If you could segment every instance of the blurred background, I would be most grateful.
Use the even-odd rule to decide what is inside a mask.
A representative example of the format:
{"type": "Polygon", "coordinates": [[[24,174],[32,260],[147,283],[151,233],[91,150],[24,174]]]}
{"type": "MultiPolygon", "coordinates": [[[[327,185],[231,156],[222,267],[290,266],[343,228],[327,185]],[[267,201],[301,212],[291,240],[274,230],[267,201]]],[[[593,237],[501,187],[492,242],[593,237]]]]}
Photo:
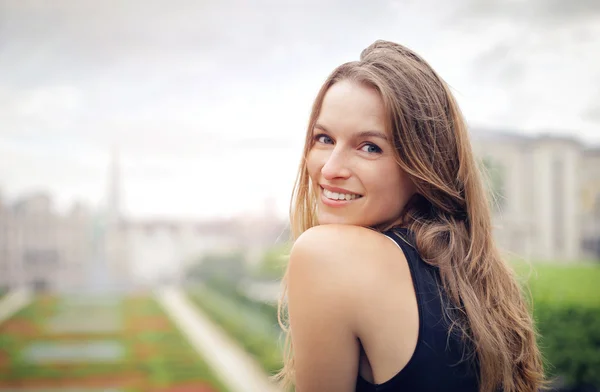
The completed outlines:
{"type": "Polygon", "coordinates": [[[532,297],[542,348],[557,391],[599,391],[600,379],[600,2],[593,0],[508,0],[268,1],[57,1],[0,0],[0,391],[276,391],[266,378],[281,366],[281,342],[275,306],[290,244],[287,211],[312,101],[328,73],[339,64],[358,59],[361,50],[378,38],[402,43],[422,55],[451,86],[469,124],[473,146],[488,175],[488,188],[494,198],[495,236],[532,297]]]}

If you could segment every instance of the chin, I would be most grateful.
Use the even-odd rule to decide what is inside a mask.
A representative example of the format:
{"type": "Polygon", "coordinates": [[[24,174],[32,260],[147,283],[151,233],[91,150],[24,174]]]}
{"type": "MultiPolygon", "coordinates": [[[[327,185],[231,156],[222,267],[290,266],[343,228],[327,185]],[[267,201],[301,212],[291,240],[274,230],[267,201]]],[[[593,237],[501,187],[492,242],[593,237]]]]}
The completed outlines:
{"type": "Polygon", "coordinates": [[[335,224],[344,224],[349,225],[364,226],[360,221],[344,216],[335,215],[331,214],[318,214],[318,225],[335,224]]]}

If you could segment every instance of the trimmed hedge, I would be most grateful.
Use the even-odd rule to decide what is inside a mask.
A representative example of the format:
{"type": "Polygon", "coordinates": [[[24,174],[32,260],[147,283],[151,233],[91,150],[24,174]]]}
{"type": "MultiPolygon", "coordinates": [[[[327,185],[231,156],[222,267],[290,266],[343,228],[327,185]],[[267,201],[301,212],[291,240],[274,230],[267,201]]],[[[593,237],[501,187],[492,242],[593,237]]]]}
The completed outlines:
{"type": "Polygon", "coordinates": [[[239,285],[233,285],[215,281],[208,281],[206,284],[209,288],[218,292],[226,296],[239,303],[245,307],[263,315],[269,322],[279,330],[279,327],[277,315],[277,303],[269,303],[253,299],[246,295],[241,289],[239,285]]]}
{"type": "Polygon", "coordinates": [[[260,309],[250,305],[231,292],[229,294],[204,286],[188,291],[189,298],[212,319],[218,324],[250,354],[257,360],[267,373],[274,374],[282,368],[281,348],[279,344],[279,329],[277,323],[265,315],[260,309]]]}
{"type": "Polygon", "coordinates": [[[541,337],[540,346],[548,365],[548,374],[556,376],[563,376],[568,386],[579,387],[587,385],[600,388],[600,307],[588,307],[577,305],[556,305],[552,303],[540,302],[536,304],[535,317],[541,337]]]}
{"type": "Polygon", "coordinates": [[[526,277],[526,284],[531,292],[534,306],[534,316],[540,336],[539,344],[547,364],[547,373],[552,377],[560,377],[570,389],[586,388],[600,390],[600,265],[536,263],[530,273],[527,267],[518,264],[516,268],[520,275],[526,277]]]}

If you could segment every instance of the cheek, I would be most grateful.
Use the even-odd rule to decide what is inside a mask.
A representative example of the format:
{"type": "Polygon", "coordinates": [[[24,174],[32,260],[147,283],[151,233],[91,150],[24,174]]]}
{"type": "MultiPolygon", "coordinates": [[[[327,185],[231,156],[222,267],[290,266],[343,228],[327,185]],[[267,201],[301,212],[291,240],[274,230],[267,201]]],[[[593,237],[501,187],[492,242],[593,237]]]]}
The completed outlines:
{"type": "Polygon", "coordinates": [[[406,175],[396,164],[380,168],[374,175],[370,176],[371,180],[369,186],[370,190],[378,195],[377,200],[384,205],[390,206],[392,209],[402,208],[408,198],[412,193],[410,184],[411,184],[406,175]]]}
{"type": "Polygon", "coordinates": [[[322,162],[323,160],[321,156],[318,151],[312,150],[308,154],[306,160],[306,167],[311,180],[316,181],[318,180],[318,176],[320,172],[323,165],[322,162]]]}

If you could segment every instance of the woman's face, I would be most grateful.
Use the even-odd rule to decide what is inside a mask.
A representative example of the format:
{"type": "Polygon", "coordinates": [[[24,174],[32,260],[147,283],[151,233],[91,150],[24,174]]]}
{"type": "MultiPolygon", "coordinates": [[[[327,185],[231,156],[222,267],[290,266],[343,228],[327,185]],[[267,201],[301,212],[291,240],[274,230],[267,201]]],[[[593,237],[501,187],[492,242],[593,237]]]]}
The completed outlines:
{"type": "Polygon", "coordinates": [[[414,192],[414,185],[407,175],[395,161],[393,144],[385,128],[385,112],[382,99],[376,90],[351,81],[340,81],[331,86],[325,95],[316,125],[312,131],[313,143],[307,158],[307,168],[313,188],[316,192],[318,224],[329,224],[333,223],[366,226],[373,226],[385,223],[390,223],[398,218],[403,208],[414,192]]]}

